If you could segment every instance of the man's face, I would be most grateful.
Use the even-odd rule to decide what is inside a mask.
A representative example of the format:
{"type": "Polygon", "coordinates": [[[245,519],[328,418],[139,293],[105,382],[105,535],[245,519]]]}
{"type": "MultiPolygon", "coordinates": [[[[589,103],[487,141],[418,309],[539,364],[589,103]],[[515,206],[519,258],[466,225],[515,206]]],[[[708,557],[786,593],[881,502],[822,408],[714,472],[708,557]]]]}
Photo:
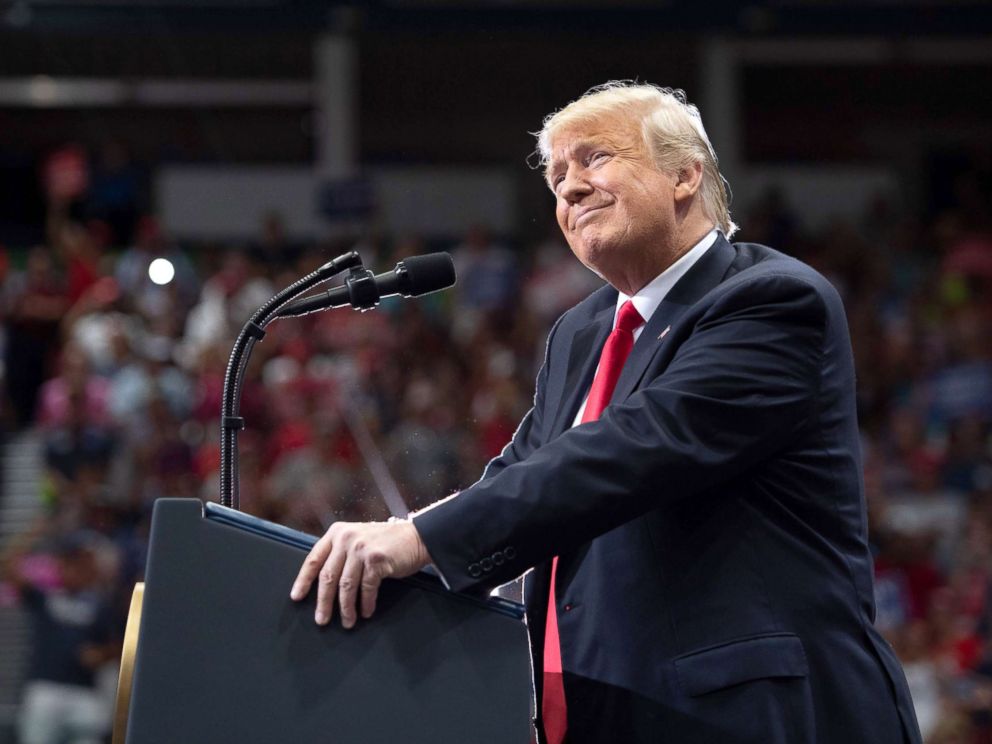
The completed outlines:
{"type": "Polygon", "coordinates": [[[669,254],[675,220],[674,191],[675,179],[657,169],[643,140],[638,121],[625,116],[601,118],[564,127],[551,140],[552,155],[547,172],[548,182],[555,194],[557,221],[573,252],[582,263],[628,293],[636,291],[666,268],[671,259],[669,254]]]}

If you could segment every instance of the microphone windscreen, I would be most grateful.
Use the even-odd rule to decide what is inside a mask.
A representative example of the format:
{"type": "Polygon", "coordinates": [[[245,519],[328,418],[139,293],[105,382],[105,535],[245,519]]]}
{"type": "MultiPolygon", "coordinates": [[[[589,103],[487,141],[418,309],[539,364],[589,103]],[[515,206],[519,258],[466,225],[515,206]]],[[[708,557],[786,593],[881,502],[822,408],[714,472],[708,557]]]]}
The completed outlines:
{"type": "Polygon", "coordinates": [[[446,251],[418,256],[412,256],[403,260],[403,264],[407,275],[405,283],[404,294],[415,297],[449,287],[454,285],[456,277],[452,257],[446,251]]]}

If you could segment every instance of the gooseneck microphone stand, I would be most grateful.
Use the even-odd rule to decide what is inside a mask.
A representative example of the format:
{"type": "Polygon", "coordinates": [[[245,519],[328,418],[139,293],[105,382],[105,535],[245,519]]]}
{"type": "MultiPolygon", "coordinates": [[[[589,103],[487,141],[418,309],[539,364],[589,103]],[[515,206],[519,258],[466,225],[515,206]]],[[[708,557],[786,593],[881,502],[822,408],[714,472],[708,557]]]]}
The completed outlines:
{"type": "MultiPolygon", "coordinates": [[[[222,506],[240,510],[239,486],[238,433],[245,428],[245,420],[239,415],[241,390],[248,359],[253,346],[265,336],[265,327],[278,316],[280,309],[311,289],[346,270],[352,270],[347,283],[352,296],[376,291],[372,273],[364,268],[358,252],[351,251],[332,260],[279,292],[256,311],[242,329],[234,344],[225,374],[221,419],[220,501],[222,506]]],[[[379,298],[377,292],[370,306],[379,298]]]]}

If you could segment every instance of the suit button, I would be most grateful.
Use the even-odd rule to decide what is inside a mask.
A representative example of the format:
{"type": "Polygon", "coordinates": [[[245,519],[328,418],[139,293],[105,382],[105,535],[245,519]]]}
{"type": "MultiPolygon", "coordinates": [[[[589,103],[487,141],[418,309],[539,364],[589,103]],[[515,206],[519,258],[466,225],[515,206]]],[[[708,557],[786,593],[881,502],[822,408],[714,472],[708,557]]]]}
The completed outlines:
{"type": "Polygon", "coordinates": [[[573,609],[573,605],[571,604],[567,604],[563,607],[565,612],[569,612],[573,609]]]}
{"type": "Polygon", "coordinates": [[[468,574],[473,578],[477,578],[482,575],[482,570],[478,563],[473,563],[468,566],[468,574]]]}
{"type": "Polygon", "coordinates": [[[494,569],[493,562],[490,558],[483,558],[479,563],[483,571],[490,572],[494,569]]]}
{"type": "Polygon", "coordinates": [[[492,555],[491,559],[493,563],[497,566],[501,566],[505,562],[505,558],[502,552],[498,551],[492,555]]]}
{"type": "Polygon", "coordinates": [[[511,546],[506,548],[505,548],[503,552],[507,560],[513,560],[516,556],[516,550],[511,546]]]}

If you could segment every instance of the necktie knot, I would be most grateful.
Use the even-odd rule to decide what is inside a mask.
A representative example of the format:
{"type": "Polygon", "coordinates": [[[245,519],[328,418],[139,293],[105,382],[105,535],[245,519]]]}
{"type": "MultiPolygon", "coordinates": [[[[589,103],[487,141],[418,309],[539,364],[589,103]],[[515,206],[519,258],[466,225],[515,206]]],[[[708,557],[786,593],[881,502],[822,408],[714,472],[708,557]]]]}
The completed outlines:
{"type": "Polygon", "coordinates": [[[629,300],[622,305],[618,314],[616,329],[631,333],[642,325],[644,321],[632,302],[629,300]]]}

